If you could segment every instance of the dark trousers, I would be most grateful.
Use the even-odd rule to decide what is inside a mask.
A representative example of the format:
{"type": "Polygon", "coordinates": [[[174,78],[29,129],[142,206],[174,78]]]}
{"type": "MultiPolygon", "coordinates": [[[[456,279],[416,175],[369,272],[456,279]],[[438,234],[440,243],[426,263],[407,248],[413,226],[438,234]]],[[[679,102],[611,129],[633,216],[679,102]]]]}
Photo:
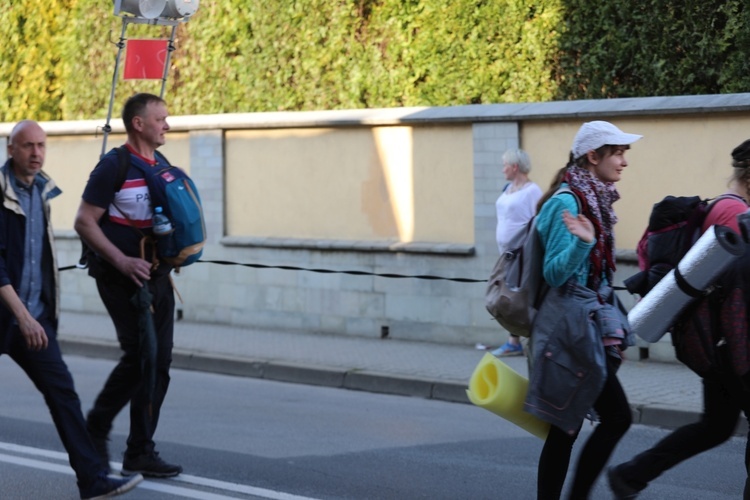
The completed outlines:
{"type": "MultiPolygon", "coordinates": [[[[590,490],[608,460],[616,445],[629,428],[632,421],[631,411],[624,391],[616,376],[621,360],[607,355],[607,376],[603,390],[595,402],[594,407],[600,421],[586,443],[579,457],[573,484],[569,498],[578,500],[588,498],[590,490]]],[[[543,447],[538,468],[537,493],[538,500],[555,500],[560,498],[569,465],[573,445],[581,428],[573,436],[553,425],[543,447]]]]}
{"type": "Polygon", "coordinates": [[[88,428],[92,436],[99,439],[108,437],[113,421],[126,404],[130,403],[130,431],[127,443],[126,458],[134,458],[141,455],[153,453],[155,446],[153,438],[158,423],[160,412],[170,381],[169,371],[173,346],[174,308],[175,304],[173,290],[168,273],[151,279],[147,285],[153,296],[153,316],[157,339],[156,382],[151,401],[149,401],[147,388],[142,375],[139,347],[138,311],[130,301],[137,290],[135,283],[113,270],[96,276],[99,294],[114,324],[123,355],[109,377],[88,415],[88,428]]]}
{"type": "Polygon", "coordinates": [[[80,400],[75,390],[73,379],[62,357],[57,340],[55,329],[49,320],[39,320],[48,337],[48,348],[38,351],[29,351],[17,325],[13,326],[10,333],[11,338],[7,353],[24,371],[42,394],[48,407],[57,431],[69,457],[70,464],[75,472],[80,487],[86,487],[103,473],[100,462],[87,431],[85,421],[82,413],[80,400]]]}
{"type": "MultiPolygon", "coordinates": [[[[681,462],[725,442],[733,435],[741,411],[744,411],[747,419],[749,406],[748,401],[750,397],[744,390],[738,378],[731,376],[716,376],[703,378],[703,391],[704,409],[700,421],[678,428],[659,442],[652,448],[641,453],[618,468],[621,477],[628,483],[638,489],[645,489],[648,483],[669,469],[681,462]]],[[[750,463],[750,456],[746,443],[745,464],[747,471],[750,463]]],[[[744,498],[750,500],[750,489],[746,478],[744,498]]]]}

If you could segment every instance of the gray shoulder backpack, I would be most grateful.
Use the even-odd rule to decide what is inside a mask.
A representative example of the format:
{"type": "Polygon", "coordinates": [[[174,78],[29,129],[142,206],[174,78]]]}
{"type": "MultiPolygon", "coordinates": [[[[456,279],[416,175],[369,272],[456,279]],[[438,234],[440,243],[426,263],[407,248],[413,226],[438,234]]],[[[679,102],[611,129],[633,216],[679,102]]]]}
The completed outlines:
{"type": "MultiPolygon", "coordinates": [[[[511,334],[526,337],[530,337],[531,327],[548,287],[542,276],[544,250],[536,229],[536,215],[510,239],[506,249],[495,265],[490,276],[485,296],[486,309],[511,334]]],[[[575,199],[581,213],[581,203],[577,196],[568,188],[559,188],[554,194],[570,193],[575,199]]]]}

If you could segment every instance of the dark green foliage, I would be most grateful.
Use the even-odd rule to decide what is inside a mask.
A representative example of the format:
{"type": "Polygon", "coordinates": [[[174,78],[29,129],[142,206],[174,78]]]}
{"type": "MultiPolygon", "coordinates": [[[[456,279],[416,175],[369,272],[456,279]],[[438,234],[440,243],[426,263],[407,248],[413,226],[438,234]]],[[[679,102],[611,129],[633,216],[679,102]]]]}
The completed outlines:
{"type": "Polygon", "coordinates": [[[564,0],[565,20],[564,34],[560,38],[560,51],[555,73],[559,85],[557,97],[563,99],[730,93],[750,90],[747,61],[750,54],[750,35],[747,30],[749,13],[744,0],[685,0],[680,2],[660,0],[591,2],[587,0],[564,0]]]}
{"type": "Polygon", "coordinates": [[[727,16],[725,43],[729,43],[729,48],[726,52],[727,56],[719,78],[719,84],[723,92],[729,93],[744,92],[750,91],[750,28],[750,6],[745,2],[739,0],[727,4],[722,10],[727,16]]]}
{"type": "MultiPolygon", "coordinates": [[[[165,94],[172,114],[185,114],[407,106],[445,106],[478,103],[543,101],[565,99],[742,92],[750,87],[750,11],[743,0],[672,1],[586,0],[272,0],[204,0],[193,19],[179,26],[165,94]]],[[[0,5],[0,121],[13,121],[27,117],[42,120],[103,118],[107,111],[121,22],[112,12],[111,0],[61,0],[54,2],[15,0],[0,5]]],[[[112,115],[117,116],[124,98],[136,91],[160,92],[161,81],[123,81],[119,77],[112,115]]],[[[127,38],[168,38],[169,27],[129,25],[127,38]]]]}

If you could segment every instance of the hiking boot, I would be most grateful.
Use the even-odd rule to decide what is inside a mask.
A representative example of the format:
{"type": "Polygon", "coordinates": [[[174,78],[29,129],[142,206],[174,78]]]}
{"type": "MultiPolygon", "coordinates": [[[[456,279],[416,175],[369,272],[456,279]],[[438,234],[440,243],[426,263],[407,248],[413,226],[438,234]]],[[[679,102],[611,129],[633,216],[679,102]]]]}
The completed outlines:
{"type": "Polygon", "coordinates": [[[80,489],[80,495],[82,500],[90,500],[107,498],[123,494],[131,490],[144,479],[140,473],[127,478],[112,478],[105,475],[101,475],[88,487],[80,489]]]}
{"type": "Polygon", "coordinates": [[[628,484],[620,474],[619,469],[620,466],[616,466],[608,468],[607,473],[610,487],[616,500],[632,500],[636,499],[640,491],[640,490],[628,484]]]}
{"type": "Polygon", "coordinates": [[[181,466],[167,463],[159,457],[158,451],[150,454],[146,454],[131,458],[125,457],[123,461],[122,470],[122,475],[127,476],[139,473],[146,477],[163,478],[173,477],[179,475],[183,470],[181,466]]]}
{"type": "Polygon", "coordinates": [[[509,340],[508,342],[491,352],[496,357],[521,356],[523,355],[523,346],[519,344],[511,344],[509,340]]]}

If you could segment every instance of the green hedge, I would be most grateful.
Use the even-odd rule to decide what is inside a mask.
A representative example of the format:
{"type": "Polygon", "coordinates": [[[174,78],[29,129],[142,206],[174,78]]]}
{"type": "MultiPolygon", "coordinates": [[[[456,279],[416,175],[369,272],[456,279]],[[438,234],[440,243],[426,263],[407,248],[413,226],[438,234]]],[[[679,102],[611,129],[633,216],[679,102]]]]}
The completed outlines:
{"type": "Polygon", "coordinates": [[[565,0],[565,35],[560,38],[560,58],[554,72],[559,85],[557,97],[564,99],[669,95],[711,94],[749,91],[750,87],[748,60],[750,53],[750,33],[747,28],[750,15],[745,0],[684,0],[680,2],[660,0],[609,0],[597,3],[585,0],[565,0]]]}
{"type": "Polygon", "coordinates": [[[37,0],[15,0],[11,2],[4,2],[0,9],[0,93],[0,121],[15,120],[25,117],[38,117],[42,119],[60,118],[60,105],[64,97],[63,87],[64,83],[62,53],[58,42],[60,34],[66,29],[66,15],[74,0],[58,0],[51,9],[42,9],[37,0]]]}
{"type": "MultiPolygon", "coordinates": [[[[674,1],[580,0],[323,0],[204,0],[193,19],[179,26],[166,92],[172,114],[410,106],[444,106],[477,103],[524,102],[563,99],[742,92],[749,89],[750,13],[743,0],[685,0],[676,9],[674,1]]],[[[42,120],[103,118],[107,112],[121,20],[113,15],[110,0],[59,0],[55,2],[16,0],[0,5],[0,122],[30,117],[42,120]]],[[[113,112],[116,116],[125,97],[136,91],[160,92],[161,81],[127,81],[119,79],[113,112]]],[[[167,38],[169,27],[129,25],[127,38],[167,38]]]]}

